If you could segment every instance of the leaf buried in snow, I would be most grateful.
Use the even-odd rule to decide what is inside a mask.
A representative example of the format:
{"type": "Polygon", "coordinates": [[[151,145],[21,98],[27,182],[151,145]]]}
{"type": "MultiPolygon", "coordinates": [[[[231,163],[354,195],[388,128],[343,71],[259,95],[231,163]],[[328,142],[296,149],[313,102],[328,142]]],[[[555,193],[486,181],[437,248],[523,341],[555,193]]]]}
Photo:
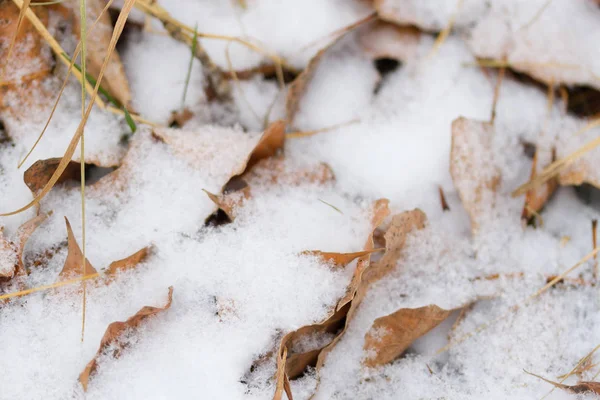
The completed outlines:
{"type": "Polygon", "coordinates": [[[43,213],[23,223],[18,229],[15,235],[14,242],[6,239],[0,227],[0,280],[6,280],[11,279],[14,275],[18,275],[26,273],[23,258],[24,249],[28,239],[35,230],[45,221],[49,214],[43,213]]]}
{"type": "Polygon", "coordinates": [[[446,310],[434,305],[427,306],[413,309],[409,308],[404,308],[386,316],[377,318],[365,336],[364,349],[367,354],[363,362],[367,367],[373,367],[385,364],[392,361],[398,357],[416,340],[437,326],[447,318],[455,310],[446,310]]]}
{"type": "Polygon", "coordinates": [[[372,14],[367,17],[357,22],[346,27],[327,45],[318,51],[311,59],[305,68],[294,80],[290,85],[287,94],[285,102],[286,114],[286,120],[289,126],[293,125],[294,117],[299,108],[302,97],[314,75],[316,71],[321,59],[327,51],[333,47],[347,34],[363,24],[372,20],[373,20],[374,15],[372,14]]]}
{"type": "Polygon", "coordinates": [[[125,343],[120,341],[122,335],[125,331],[136,328],[145,320],[149,317],[166,310],[170,308],[172,301],[173,287],[171,286],[168,293],[168,300],[164,307],[159,307],[145,306],[134,315],[125,321],[119,321],[111,323],[108,327],[100,343],[99,349],[94,357],[86,366],[79,376],[79,380],[86,392],[90,378],[96,370],[97,366],[97,358],[107,350],[112,350],[115,357],[118,357],[125,346],[125,343]]]}
{"type": "Polygon", "coordinates": [[[59,275],[59,281],[83,275],[91,275],[97,273],[95,269],[86,258],[85,263],[86,263],[85,270],[82,267],[83,254],[75,238],[70,224],[66,216],[65,219],[68,237],[68,253],[62,270],[59,275]]]}
{"type": "Polygon", "coordinates": [[[425,214],[419,209],[414,210],[394,215],[390,225],[384,235],[386,245],[385,252],[381,259],[372,265],[365,274],[364,279],[366,282],[370,283],[380,279],[387,274],[396,268],[399,261],[409,233],[419,229],[423,229],[427,219],[425,214]]]}
{"type": "Polygon", "coordinates": [[[567,385],[549,380],[539,375],[523,370],[528,374],[538,378],[558,388],[575,394],[592,393],[600,396],[600,382],[584,381],[578,383],[574,385],[567,385]]]}
{"type": "Polygon", "coordinates": [[[226,194],[218,196],[203,189],[203,190],[214,204],[221,210],[226,214],[230,221],[233,221],[236,217],[238,208],[241,206],[246,199],[250,198],[251,194],[250,187],[246,185],[243,189],[226,194]]]}
{"type": "Polygon", "coordinates": [[[494,128],[490,123],[471,120],[461,117],[452,122],[452,138],[450,160],[450,171],[453,181],[463,205],[470,217],[472,230],[476,232],[480,226],[482,217],[489,213],[496,205],[496,192],[501,180],[501,174],[493,159],[492,143],[494,132],[494,128]]]}
{"type": "Polygon", "coordinates": [[[382,21],[378,21],[358,33],[358,40],[363,50],[374,59],[385,58],[394,59],[401,62],[408,60],[416,56],[421,39],[422,34],[419,30],[412,26],[399,26],[382,21]]]}
{"type": "MultiPolygon", "coordinates": [[[[1,1],[0,6],[0,48],[0,68],[3,72],[1,85],[3,95],[7,86],[17,86],[23,83],[41,79],[50,74],[53,66],[52,55],[45,42],[30,22],[25,17],[22,21],[11,58],[7,61],[9,45],[17,27],[20,10],[12,1],[1,1]]],[[[47,26],[49,21],[47,8],[36,6],[35,11],[39,19],[47,26]]]]}

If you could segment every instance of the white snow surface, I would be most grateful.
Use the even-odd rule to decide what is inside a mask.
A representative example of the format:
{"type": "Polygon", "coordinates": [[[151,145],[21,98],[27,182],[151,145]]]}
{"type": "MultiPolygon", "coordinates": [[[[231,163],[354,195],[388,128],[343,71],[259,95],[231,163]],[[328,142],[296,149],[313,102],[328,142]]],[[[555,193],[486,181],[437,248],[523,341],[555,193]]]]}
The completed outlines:
{"type": "MultiPolygon", "coordinates": [[[[288,180],[273,181],[269,171],[252,180],[250,197],[237,207],[235,221],[216,227],[204,223],[217,209],[204,191],[219,194],[232,176],[241,173],[267,122],[284,117],[286,89],[260,76],[232,83],[232,110],[207,101],[203,66],[194,59],[185,104],[181,101],[191,54],[186,46],[167,36],[158,22],[129,36],[120,51],[130,84],[135,110],[149,120],[166,126],[173,112],[185,106],[197,115],[182,129],[142,126],[132,136],[122,117],[95,108],[86,126],[86,159],[102,167],[118,167],[86,187],[86,257],[101,274],[113,262],[151,245],[151,253],[138,267],[119,274],[111,284],[89,281],[86,286],[85,337],[82,343],[82,285],[76,284],[17,297],[0,305],[0,352],[6,367],[0,375],[0,399],[165,399],[170,398],[271,399],[275,390],[275,352],[282,335],[326,318],[346,291],[357,262],[340,269],[302,251],[352,252],[361,250],[371,231],[372,202],[388,197],[392,214],[418,208],[427,214],[426,228],[411,233],[394,270],[370,287],[346,331],[318,371],[311,367],[290,385],[295,399],[482,399],[539,399],[553,388],[523,370],[557,381],[600,343],[599,307],[593,257],[567,276],[566,281],[532,298],[551,278],[567,270],[592,250],[591,221],[600,218],[596,189],[560,187],[531,226],[521,220],[524,197],[512,198],[510,192],[529,179],[532,159],[524,152],[524,143],[536,145],[546,164],[554,147],[562,158],[599,135],[599,127],[574,136],[589,122],[566,113],[559,96],[549,105],[546,90],[507,74],[500,85],[490,147],[469,155],[475,180],[454,182],[450,172],[453,121],[460,117],[483,122],[491,120],[498,71],[474,66],[477,56],[506,57],[514,64],[535,56],[538,61],[577,64],[577,71],[566,68],[526,70],[538,79],[597,86],[600,10],[593,1],[463,1],[456,16],[455,32],[435,51],[433,34],[421,33],[415,51],[393,71],[381,76],[355,31],[349,33],[327,50],[315,69],[288,129],[303,132],[335,127],[303,138],[287,138],[283,153],[288,170],[314,169],[326,162],[336,179],[325,183],[288,180]],[[376,319],[402,309],[431,305],[458,310],[438,327],[412,344],[406,354],[381,367],[366,368],[365,336],[376,319]],[[126,320],[144,306],[164,306],[169,285],[174,288],[172,306],[126,334],[127,347],[116,357],[110,349],[100,356],[86,393],[77,378],[96,352],[109,323],[126,320]],[[461,197],[483,202],[478,230],[471,231],[473,214],[461,204],[461,197]],[[499,171],[499,182],[493,190],[480,184],[492,178],[487,171],[499,171]],[[440,207],[440,188],[450,209],[440,207]]],[[[312,0],[303,2],[255,0],[236,1],[158,0],[172,16],[204,33],[241,37],[301,68],[333,38],[331,34],[374,11],[367,1],[312,0]]],[[[0,144],[0,212],[11,212],[34,198],[23,181],[23,171],[38,159],[61,157],[80,120],[79,87],[70,82],[47,133],[22,169],[16,166],[35,141],[51,109],[46,97],[34,90],[34,110],[28,114],[1,108],[0,117],[8,139],[0,144]]],[[[81,195],[77,181],[57,185],[36,209],[0,219],[4,237],[14,241],[19,226],[39,213],[53,212],[28,240],[24,260],[31,274],[0,284],[0,294],[56,283],[67,254],[65,216],[69,219],[78,243],[82,243],[81,195]]],[[[439,32],[457,10],[457,1],[374,1],[386,20],[439,32]]],[[[242,70],[269,63],[269,57],[228,41],[203,38],[199,41],[218,66],[227,71],[226,48],[235,69],[242,70]]],[[[306,336],[290,349],[297,352],[321,348],[333,339],[333,334],[306,336]]],[[[598,149],[581,157],[589,182],[598,182],[598,149]]],[[[17,260],[13,252],[0,247],[0,269],[12,268],[17,260]]],[[[597,365],[565,381],[595,380],[597,365]]],[[[546,398],[569,399],[576,395],[556,389],[546,398]]],[[[59,90],[59,80],[43,81],[46,92],[59,90]]],[[[14,110],[20,99],[6,95],[14,110]]]]}

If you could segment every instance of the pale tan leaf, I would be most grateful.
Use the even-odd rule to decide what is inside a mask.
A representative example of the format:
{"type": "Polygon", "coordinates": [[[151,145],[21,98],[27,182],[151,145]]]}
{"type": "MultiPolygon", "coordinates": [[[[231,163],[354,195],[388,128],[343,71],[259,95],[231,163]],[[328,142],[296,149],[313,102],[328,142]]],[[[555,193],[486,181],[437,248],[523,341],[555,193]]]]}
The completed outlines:
{"type": "Polygon", "coordinates": [[[470,217],[472,230],[476,232],[480,225],[482,217],[495,207],[496,199],[496,191],[501,180],[501,172],[491,159],[493,155],[492,146],[494,131],[493,126],[486,122],[476,121],[461,117],[452,122],[452,139],[450,159],[450,170],[453,181],[463,205],[470,217]]]}

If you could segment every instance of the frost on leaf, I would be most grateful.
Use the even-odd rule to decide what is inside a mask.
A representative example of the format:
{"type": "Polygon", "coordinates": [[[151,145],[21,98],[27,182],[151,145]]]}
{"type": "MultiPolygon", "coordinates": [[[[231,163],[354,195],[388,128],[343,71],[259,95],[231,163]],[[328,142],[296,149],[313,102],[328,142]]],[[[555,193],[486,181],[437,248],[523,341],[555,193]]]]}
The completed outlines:
{"type": "Polygon", "coordinates": [[[407,240],[409,234],[415,230],[424,228],[426,221],[426,215],[420,210],[416,209],[414,210],[394,215],[390,225],[384,235],[386,244],[384,256],[369,268],[365,275],[365,281],[372,282],[378,280],[396,268],[407,240]]]}
{"type": "Polygon", "coordinates": [[[170,308],[172,301],[173,287],[169,287],[168,300],[164,307],[158,307],[146,306],[139,310],[136,314],[124,321],[118,321],[110,324],[101,340],[99,348],[95,356],[86,366],[79,376],[79,380],[84,389],[87,390],[90,379],[93,375],[97,368],[98,364],[97,358],[110,349],[114,357],[118,358],[121,352],[125,347],[125,342],[121,341],[123,335],[126,331],[137,328],[147,318],[166,310],[170,308]]]}
{"type": "Polygon", "coordinates": [[[385,364],[392,361],[401,355],[415,340],[424,335],[449,317],[454,310],[446,310],[434,305],[417,308],[403,308],[393,313],[376,319],[370,329],[365,336],[364,349],[368,356],[364,360],[364,364],[369,367],[373,367],[385,364]]]}
{"type": "Polygon", "coordinates": [[[15,235],[14,241],[10,241],[5,238],[2,230],[0,227],[0,280],[8,279],[12,278],[15,274],[22,274],[26,273],[23,258],[24,249],[28,239],[38,226],[46,220],[49,214],[40,214],[21,225],[18,229],[15,235]]]}
{"type": "Polygon", "coordinates": [[[494,132],[493,126],[489,123],[471,120],[461,117],[452,122],[452,139],[450,161],[450,170],[454,184],[457,190],[463,205],[470,217],[472,230],[477,231],[481,223],[482,217],[487,214],[495,207],[496,199],[496,191],[501,179],[501,171],[495,164],[493,158],[492,144],[494,132]]]}
{"type": "Polygon", "coordinates": [[[381,21],[366,27],[358,33],[358,40],[361,46],[368,55],[375,59],[382,58],[394,59],[403,62],[416,56],[420,42],[423,34],[417,29],[411,26],[399,26],[381,21]]]}

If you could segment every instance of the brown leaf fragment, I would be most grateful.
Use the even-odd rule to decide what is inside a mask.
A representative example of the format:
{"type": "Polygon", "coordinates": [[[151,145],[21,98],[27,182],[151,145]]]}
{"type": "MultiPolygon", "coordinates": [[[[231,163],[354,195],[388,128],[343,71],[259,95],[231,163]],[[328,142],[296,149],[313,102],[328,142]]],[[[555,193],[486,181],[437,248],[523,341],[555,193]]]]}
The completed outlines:
{"type": "Polygon", "coordinates": [[[560,389],[573,393],[577,394],[588,393],[592,393],[600,396],[600,382],[587,381],[583,381],[578,383],[574,385],[567,385],[552,381],[545,378],[539,375],[532,373],[528,371],[524,370],[524,372],[528,374],[538,378],[560,389]]]}
{"type": "Polygon", "coordinates": [[[370,14],[370,15],[357,22],[346,27],[339,31],[337,37],[334,39],[327,45],[318,51],[311,59],[305,68],[290,85],[286,97],[286,120],[289,126],[293,124],[294,117],[299,108],[302,97],[314,75],[316,71],[321,59],[324,55],[330,49],[344,37],[348,33],[354,30],[365,23],[372,21],[374,18],[374,14],[370,14]]]}
{"type": "MultiPolygon", "coordinates": [[[[24,174],[24,181],[34,195],[46,185],[56,170],[60,162],[61,158],[51,158],[43,160],[38,160],[27,169],[24,174]]],[[[79,181],[81,178],[80,163],[75,161],[70,161],[63,173],[61,175],[57,183],[62,183],[69,180],[75,180],[79,181]]]]}
{"type": "Polygon", "coordinates": [[[386,249],[373,249],[369,250],[365,250],[356,252],[348,253],[323,252],[318,250],[310,251],[304,251],[300,254],[314,256],[320,258],[323,262],[332,264],[335,267],[344,267],[357,258],[380,251],[384,250],[386,249]]]}
{"type": "Polygon", "coordinates": [[[243,202],[251,197],[251,191],[249,186],[245,186],[243,189],[225,194],[219,196],[209,192],[203,189],[203,190],[214,204],[221,210],[223,211],[230,221],[234,220],[237,214],[237,210],[243,203],[243,202]]]}
{"type": "Polygon", "coordinates": [[[272,184],[276,184],[299,185],[307,183],[311,183],[323,185],[327,183],[335,180],[335,176],[329,165],[325,163],[320,163],[303,168],[290,168],[286,163],[284,156],[277,156],[264,159],[257,163],[253,169],[244,174],[244,180],[251,186],[256,182],[263,182],[267,181],[272,184]]]}
{"type": "Polygon", "coordinates": [[[169,309],[172,303],[173,287],[168,287],[168,300],[164,307],[143,306],[136,314],[124,321],[117,321],[112,323],[108,326],[102,339],[98,350],[95,356],[86,366],[79,376],[79,381],[82,385],[85,392],[88,388],[89,380],[96,370],[97,366],[97,358],[108,349],[113,349],[114,356],[118,357],[127,344],[120,341],[122,335],[126,330],[135,329],[144,321],[149,317],[169,309]]]}
{"type": "Polygon", "coordinates": [[[285,129],[286,125],[284,121],[279,120],[270,124],[265,131],[249,157],[246,165],[244,171],[246,171],[253,167],[257,162],[263,159],[274,156],[279,150],[283,148],[285,140],[285,129]]]}
{"type": "Polygon", "coordinates": [[[26,243],[30,236],[41,223],[45,221],[49,214],[43,213],[27,221],[20,226],[17,231],[14,238],[10,241],[4,236],[2,228],[0,228],[0,280],[8,280],[12,278],[16,275],[21,275],[26,273],[23,260],[23,254],[26,243]]]}
{"type": "Polygon", "coordinates": [[[490,123],[472,120],[461,117],[452,122],[452,138],[450,160],[450,171],[453,181],[463,205],[470,217],[472,230],[476,232],[480,226],[481,218],[487,214],[495,207],[496,199],[496,192],[501,180],[500,171],[491,159],[492,155],[492,144],[494,129],[490,123]]]}
{"type": "MultiPolygon", "coordinates": [[[[84,274],[84,271],[82,267],[82,261],[83,255],[79,246],[75,238],[70,224],[67,218],[65,217],[68,239],[68,253],[62,270],[59,275],[59,281],[60,281],[76,277],[84,274]]],[[[85,275],[90,275],[98,273],[86,257],[85,275]]]]}
{"type": "Polygon", "coordinates": [[[129,270],[135,268],[140,263],[144,261],[151,253],[153,246],[148,246],[143,248],[129,256],[123,259],[112,262],[107,269],[105,273],[109,278],[114,276],[123,271],[129,270]]]}
{"type": "Polygon", "coordinates": [[[401,355],[414,341],[427,333],[449,317],[453,310],[446,310],[434,305],[427,306],[413,309],[409,308],[404,308],[386,316],[377,318],[370,329],[365,336],[364,349],[367,353],[367,355],[363,362],[367,367],[374,367],[385,364],[392,361],[401,355]]]}
{"type": "Polygon", "coordinates": [[[386,244],[385,252],[382,258],[370,267],[363,280],[370,283],[380,279],[385,275],[395,269],[401,257],[408,235],[413,231],[424,228],[427,219],[425,214],[419,208],[414,210],[401,213],[393,216],[391,223],[384,236],[386,244]]]}
{"type": "Polygon", "coordinates": [[[2,230],[0,230],[0,280],[6,280],[10,279],[14,276],[15,272],[18,262],[17,251],[16,246],[5,238],[2,230]]]}
{"type": "Polygon", "coordinates": [[[365,52],[375,59],[384,58],[394,59],[403,62],[416,56],[422,35],[421,31],[412,26],[400,26],[382,21],[377,21],[359,32],[358,41],[365,52]]]}
{"type": "MultiPolygon", "coordinates": [[[[558,186],[558,182],[556,178],[552,178],[540,186],[532,189],[527,192],[525,196],[525,203],[522,214],[522,218],[528,220],[542,209],[554,192],[558,186]]],[[[538,163],[540,149],[536,148],[533,159],[530,180],[533,180],[538,173],[542,170],[538,163]]],[[[553,159],[548,161],[554,161],[553,159]]]]}
{"type": "MultiPolygon", "coordinates": [[[[20,9],[11,1],[1,1],[0,6],[0,70],[4,71],[1,77],[0,87],[10,86],[41,79],[50,74],[53,65],[52,56],[49,48],[29,20],[25,18],[22,20],[11,57],[8,60],[9,45],[13,37],[18,24],[20,9]]],[[[38,17],[44,24],[48,26],[48,10],[44,7],[34,7],[33,9],[38,17]]],[[[0,104],[3,97],[0,93],[0,104]]]]}
{"type": "Polygon", "coordinates": [[[23,255],[24,249],[28,239],[31,235],[47,218],[52,212],[41,214],[31,219],[20,226],[17,231],[16,235],[17,245],[17,250],[18,264],[16,272],[18,274],[23,274],[27,272],[24,265],[23,259],[23,255]]]}

